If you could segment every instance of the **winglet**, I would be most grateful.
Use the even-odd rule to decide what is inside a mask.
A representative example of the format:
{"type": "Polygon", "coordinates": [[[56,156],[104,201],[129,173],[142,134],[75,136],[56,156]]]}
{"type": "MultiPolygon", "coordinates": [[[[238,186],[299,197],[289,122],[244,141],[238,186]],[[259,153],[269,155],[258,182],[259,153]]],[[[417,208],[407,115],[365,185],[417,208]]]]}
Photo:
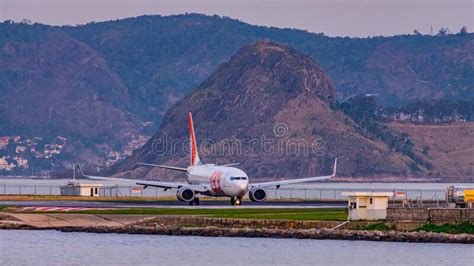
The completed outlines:
{"type": "Polygon", "coordinates": [[[333,172],[331,176],[332,177],[334,177],[336,175],[337,165],[337,156],[335,159],[334,165],[333,172]]]}
{"type": "Polygon", "coordinates": [[[76,167],[79,168],[80,172],[82,176],[86,176],[85,175],[79,163],[76,161],[76,167]]]}

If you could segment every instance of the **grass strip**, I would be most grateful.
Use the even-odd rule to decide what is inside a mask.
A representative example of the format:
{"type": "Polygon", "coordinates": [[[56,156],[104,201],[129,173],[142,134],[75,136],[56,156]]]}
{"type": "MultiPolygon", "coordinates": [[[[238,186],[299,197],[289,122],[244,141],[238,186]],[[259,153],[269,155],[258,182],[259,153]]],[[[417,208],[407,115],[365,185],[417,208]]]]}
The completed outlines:
{"type": "Polygon", "coordinates": [[[368,225],[362,228],[362,230],[366,230],[373,231],[371,230],[383,231],[387,231],[394,230],[394,228],[392,227],[387,226],[386,224],[382,222],[383,223],[377,223],[368,225]]]}
{"type": "MultiPolygon", "coordinates": [[[[66,213],[85,214],[103,214],[111,215],[115,214],[128,215],[181,215],[185,216],[190,215],[195,215],[219,218],[255,219],[277,219],[300,220],[333,220],[337,221],[346,219],[347,215],[344,209],[337,208],[323,209],[299,208],[274,209],[272,208],[264,209],[195,209],[168,208],[141,208],[137,209],[123,209],[101,210],[94,210],[72,211],[66,213]]],[[[52,211],[41,211],[40,213],[64,213],[66,212],[52,211]]]]}
{"type": "Polygon", "coordinates": [[[474,225],[468,221],[460,223],[448,223],[441,225],[437,225],[430,223],[428,223],[417,229],[417,231],[424,230],[422,231],[432,232],[443,233],[458,234],[465,233],[470,234],[474,234],[474,225]]]}

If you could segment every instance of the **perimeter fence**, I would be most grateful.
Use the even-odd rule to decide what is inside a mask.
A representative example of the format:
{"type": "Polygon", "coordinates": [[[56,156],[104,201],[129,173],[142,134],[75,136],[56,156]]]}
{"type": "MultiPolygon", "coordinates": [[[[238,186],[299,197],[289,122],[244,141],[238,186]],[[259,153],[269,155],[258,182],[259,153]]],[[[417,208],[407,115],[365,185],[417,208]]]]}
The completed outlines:
{"type": "MultiPolygon", "coordinates": [[[[278,189],[274,188],[266,189],[268,199],[321,200],[346,200],[347,196],[343,196],[343,192],[370,191],[385,192],[404,193],[404,197],[413,202],[420,201],[444,201],[446,190],[440,189],[405,189],[401,190],[395,189],[358,189],[336,188],[284,188],[282,187],[278,189]]],[[[105,197],[164,197],[175,196],[176,191],[171,189],[166,191],[162,188],[152,187],[144,188],[140,186],[128,186],[118,185],[116,186],[105,186],[99,187],[99,195],[105,197]]],[[[60,185],[38,185],[12,184],[0,183],[0,195],[61,195],[60,185]]]]}

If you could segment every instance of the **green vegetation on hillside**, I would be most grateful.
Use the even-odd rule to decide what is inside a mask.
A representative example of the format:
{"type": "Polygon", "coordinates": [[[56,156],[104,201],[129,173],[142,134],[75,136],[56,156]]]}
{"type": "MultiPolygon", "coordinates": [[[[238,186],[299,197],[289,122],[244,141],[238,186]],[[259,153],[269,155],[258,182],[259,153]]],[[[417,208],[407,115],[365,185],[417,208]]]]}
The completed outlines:
{"type": "Polygon", "coordinates": [[[414,144],[413,142],[406,133],[397,134],[393,132],[381,121],[380,114],[382,108],[378,104],[374,96],[358,95],[342,103],[338,106],[343,113],[352,118],[353,121],[357,123],[356,128],[359,133],[367,137],[380,140],[387,144],[390,150],[401,153],[414,161],[410,166],[410,171],[415,172],[420,171],[420,166],[430,170],[433,166],[421,158],[414,152],[414,144]]]}
{"type": "Polygon", "coordinates": [[[356,123],[356,130],[365,136],[380,140],[386,143],[392,151],[401,153],[409,157],[413,161],[409,168],[414,172],[418,172],[423,168],[430,170],[434,167],[430,162],[424,160],[422,155],[427,156],[430,152],[429,147],[422,147],[420,154],[415,151],[415,145],[407,133],[395,133],[387,127],[386,122],[394,121],[396,117],[404,117],[399,119],[403,121],[421,124],[440,124],[463,121],[472,121],[474,118],[474,98],[470,99],[451,101],[443,99],[436,101],[419,100],[411,102],[405,106],[401,107],[385,107],[378,104],[376,96],[361,94],[350,98],[346,101],[334,106],[335,109],[339,109],[356,123]]]}

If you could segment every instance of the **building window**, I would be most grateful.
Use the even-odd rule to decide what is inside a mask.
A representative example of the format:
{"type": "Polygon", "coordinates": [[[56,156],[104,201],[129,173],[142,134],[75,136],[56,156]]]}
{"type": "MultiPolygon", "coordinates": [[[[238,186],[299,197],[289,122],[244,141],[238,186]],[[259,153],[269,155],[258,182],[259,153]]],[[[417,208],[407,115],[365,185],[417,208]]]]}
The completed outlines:
{"type": "Polygon", "coordinates": [[[371,197],[369,200],[369,204],[373,204],[373,199],[371,197]]]}
{"type": "Polygon", "coordinates": [[[98,188],[96,186],[95,191],[96,196],[98,193],[98,188]]]}

